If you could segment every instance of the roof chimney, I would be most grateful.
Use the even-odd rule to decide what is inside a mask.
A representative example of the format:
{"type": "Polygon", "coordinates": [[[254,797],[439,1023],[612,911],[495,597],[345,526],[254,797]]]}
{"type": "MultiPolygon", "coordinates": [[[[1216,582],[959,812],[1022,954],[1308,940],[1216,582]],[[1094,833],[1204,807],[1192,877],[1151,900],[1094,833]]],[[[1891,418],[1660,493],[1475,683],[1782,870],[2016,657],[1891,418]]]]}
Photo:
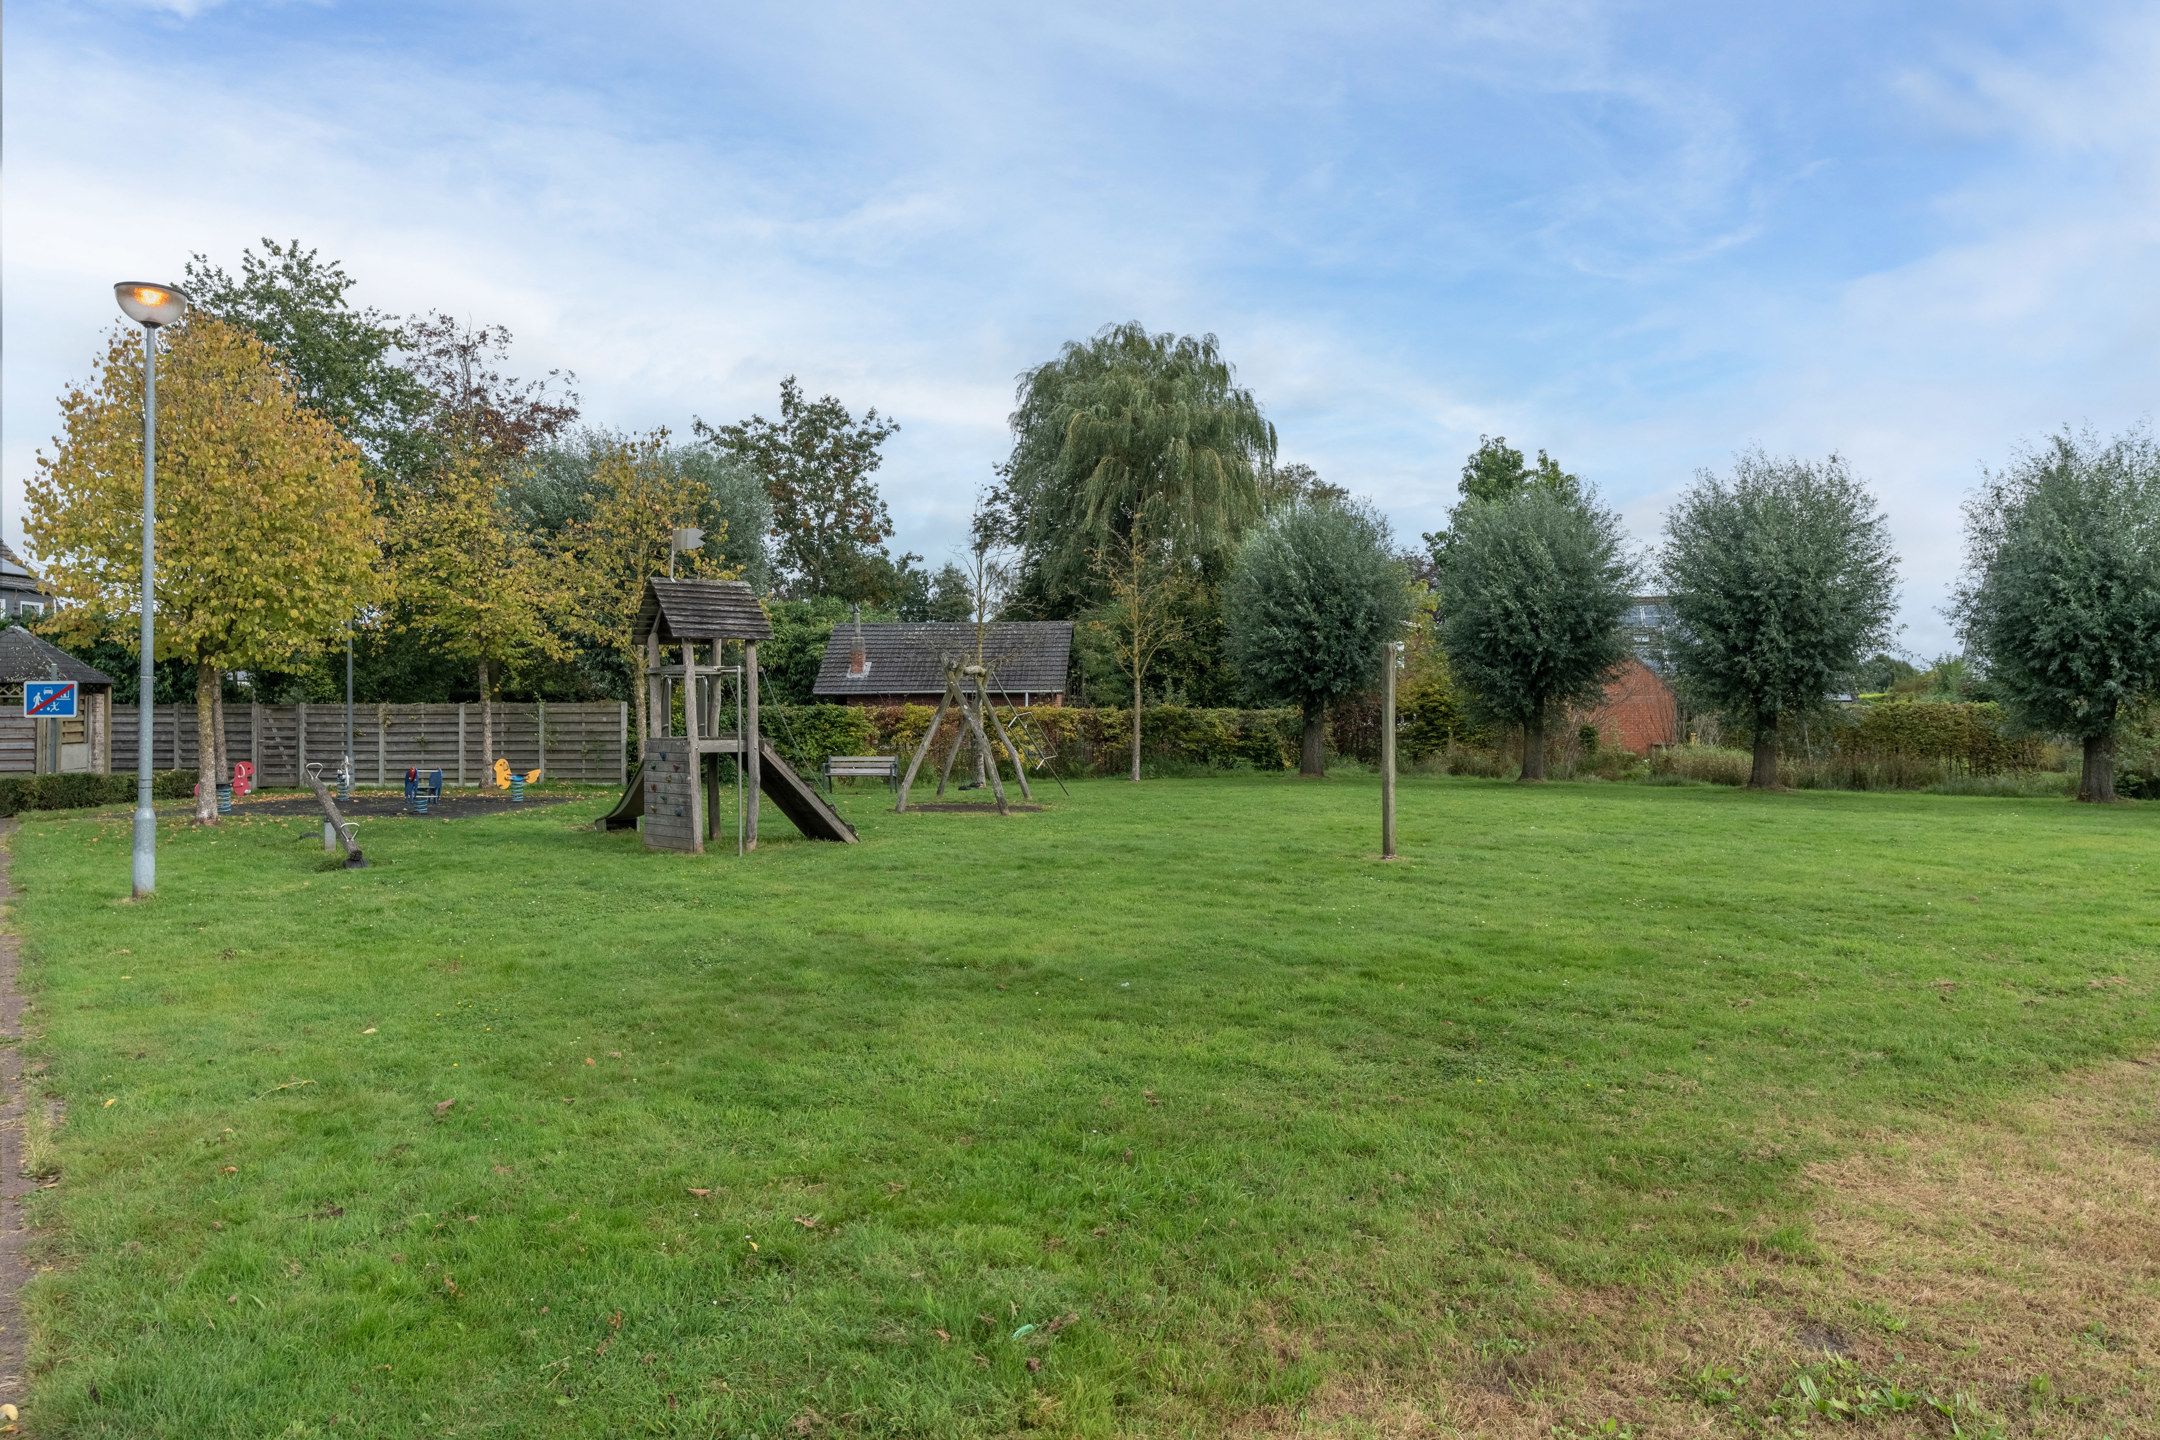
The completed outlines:
{"type": "Polygon", "coordinates": [[[851,678],[860,679],[867,675],[869,666],[863,639],[860,617],[860,605],[853,606],[853,640],[850,656],[848,673],[851,678]]]}

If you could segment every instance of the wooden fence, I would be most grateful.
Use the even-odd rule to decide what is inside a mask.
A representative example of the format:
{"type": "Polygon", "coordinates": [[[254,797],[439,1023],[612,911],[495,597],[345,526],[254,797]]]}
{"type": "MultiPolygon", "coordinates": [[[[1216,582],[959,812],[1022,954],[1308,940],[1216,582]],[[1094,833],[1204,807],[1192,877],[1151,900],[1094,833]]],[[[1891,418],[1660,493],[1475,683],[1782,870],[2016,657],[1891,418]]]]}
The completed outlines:
{"type": "MultiPolygon", "coordinates": [[[[494,755],[483,753],[479,704],[365,704],[354,707],[354,739],[356,776],[362,784],[399,784],[408,768],[444,771],[445,785],[480,785],[498,755],[521,773],[540,768],[548,779],[627,784],[629,732],[628,706],[621,702],[566,703],[498,702],[493,707],[494,755]]],[[[307,767],[319,765],[326,776],[336,770],[345,749],[345,711],[343,703],[268,705],[226,703],[225,736],[228,760],[252,762],[259,785],[301,786],[307,767]]],[[[198,742],[195,706],[190,704],[156,706],[153,721],[153,767],[160,770],[197,768],[198,742]]],[[[43,722],[0,715],[0,773],[32,769],[31,727],[43,722]]],[[[134,772],[140,712],[135,706],[114,706],[110,766],[117,774],[134,772]]]]}

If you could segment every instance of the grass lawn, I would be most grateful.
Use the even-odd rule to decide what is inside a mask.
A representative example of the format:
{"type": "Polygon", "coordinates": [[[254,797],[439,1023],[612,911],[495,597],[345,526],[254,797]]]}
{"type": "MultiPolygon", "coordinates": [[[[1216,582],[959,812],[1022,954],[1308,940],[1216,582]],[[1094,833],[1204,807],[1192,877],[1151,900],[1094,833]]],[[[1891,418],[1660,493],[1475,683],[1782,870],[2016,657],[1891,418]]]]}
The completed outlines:
{"type": "Polygon", "coordinates": [[[1990,799],[1418,780],[1403,786],[1403,862],[1378,863],[1374,782],[1249,777],[1077,785],[1040,815],[891,815],[871,789],[843,799],[865,842],[851,849],[800,842],[770,807],[758,856],[665,857],[585,828],[602,799],[490,818],[364,824],[370,870],[324,870],[318,826],[287,818],[163,830],[158,899],[127,906],[127,816],[26,820],[12,845],[36,1059],[66,1118],[32,1155],[59,1177],[33,1208],[50,1266],[32,1290],[38,1432],[88,1436],[1207,1433],[1287,1415],[1349,1373],[1418,1393],[1459,1365],[1535,1358],[1582,1296],[1670,1293],[1742,1255],[1819,1265],[1811,1169],[1875,1135],[1973,1123],[2025,1101],[2073,1069],[2160,1050],[2160,809],[1990,799]]]}

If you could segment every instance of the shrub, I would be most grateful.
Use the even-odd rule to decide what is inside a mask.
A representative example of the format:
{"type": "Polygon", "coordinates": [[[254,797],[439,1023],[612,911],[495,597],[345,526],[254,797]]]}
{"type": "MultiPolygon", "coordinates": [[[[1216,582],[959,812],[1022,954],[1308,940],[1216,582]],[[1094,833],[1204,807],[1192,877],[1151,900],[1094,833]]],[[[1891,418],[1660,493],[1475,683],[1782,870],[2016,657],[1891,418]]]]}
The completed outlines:
{"type": "MultiPolygon", "coordinates": [[[[0,816],[10,816],[29,811],[75,809],[130,803],[135,799],[136,785],[133,773],[109,774],[69,773],[40,775],[0,775],[0,816]]],[[[153,773],[153,796],[158,799],[186,799],[193,795],[195,776],[193,771],[170,771],[153,773]]]]}

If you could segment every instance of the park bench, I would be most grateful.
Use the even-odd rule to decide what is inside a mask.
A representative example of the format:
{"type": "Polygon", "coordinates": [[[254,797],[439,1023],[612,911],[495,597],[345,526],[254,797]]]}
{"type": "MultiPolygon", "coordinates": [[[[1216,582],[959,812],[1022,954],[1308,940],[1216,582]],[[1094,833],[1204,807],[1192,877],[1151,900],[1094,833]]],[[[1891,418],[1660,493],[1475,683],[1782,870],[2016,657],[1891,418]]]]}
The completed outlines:
{"type": "Polygon", "coordinates": [[[890,785],[897,785],[899,764],[894,756],[832,756],[825,759],[823,773],[828,792],[832,792],[834,780],[841,778],[879,778],[890,785]]]}

